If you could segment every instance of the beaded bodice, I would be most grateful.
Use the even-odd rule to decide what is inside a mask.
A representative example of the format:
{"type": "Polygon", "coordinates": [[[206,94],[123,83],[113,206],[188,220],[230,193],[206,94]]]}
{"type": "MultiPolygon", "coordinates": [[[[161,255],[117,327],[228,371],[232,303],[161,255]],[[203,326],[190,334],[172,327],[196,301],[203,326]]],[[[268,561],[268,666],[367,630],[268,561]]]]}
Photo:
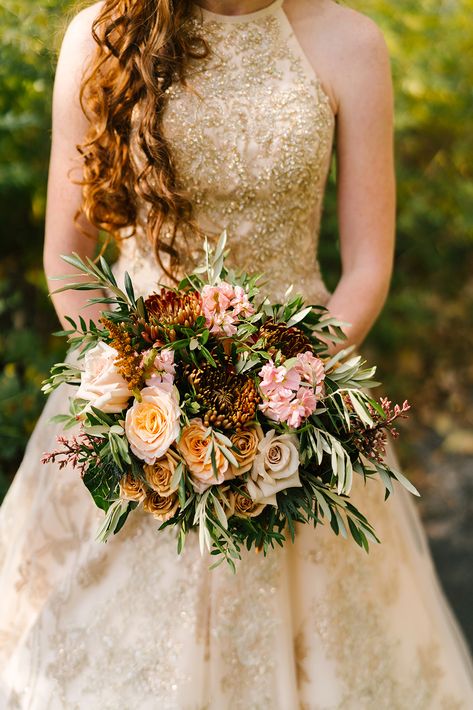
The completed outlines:
{"type": "MultiPolygon", "coordinates": [[[[275,1],[258,11],[239,15],[224,15],[212,12],[194,4],[190,21],[194,29],[205,36],[210,48],[209,56],[189,61],[186,76],[194,91],[190,91],[177,82],[169,87],[163,129],[172,153],[180,186],[190,196],[199,225],[210,235],[218,234],[226,227],[230,249],[229,261],[240,270],[266,273],[270,280],[267,289],[273,298],[281,298],[289,285],[313,302],[327,302],[329,295],[319,270],[317,248],[324,192],[331,156],[335,120],[328,97],[296,37],[280,0],[275,1]]],[[[139,237],[125,241],[118,269],[126,266],[144,292],[154,287],[159,274],[151,248],[139,237]]],[[[139,167],[143,160],[135,141],[134,157],[139,167]]],[[[141,220],[146,219],[146,205],[142,205],[141,220]]]]}

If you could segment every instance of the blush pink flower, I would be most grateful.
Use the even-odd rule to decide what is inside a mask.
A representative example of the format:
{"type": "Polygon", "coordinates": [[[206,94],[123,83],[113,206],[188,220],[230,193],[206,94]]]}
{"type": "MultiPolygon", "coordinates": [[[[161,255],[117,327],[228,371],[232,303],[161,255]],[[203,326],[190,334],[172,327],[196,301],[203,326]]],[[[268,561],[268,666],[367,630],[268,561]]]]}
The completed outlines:
{"type": "Polygon", "coordinates": [[[286,423],[293,428],[298,428],[306,418],[315,411],[317,404],[317,398],[312,387],[304,386],[300,386],[296,394],[291,390],[280,390],[269,397],[259,405],[260,410],[269,418],[278,422],[282,422],[286,423]]]}
{"type": "Polygon", "coordinates": [[[291,410],[291,406],[294,396],[294,392],[288,389],[280,388],[265,399],[259,406],[259,408],[268,418],[278,422],[285,421],[291,410]]]}
{"type": "Polygon", "coordinates": [[[255,313],[254,308],[250,302],[244,290],[241,286],[235,286],[223,281],[216,286],[205,285],[202,290],[202,309],[208,326],[213,333],[231,336],[235,334],[237,329],[235,324],[243,317],[247,317],[255,313]]]}
{"type": "Polygon", "coordinates": [[[297,354],[297,364],[293,367],[300,375],[302,380],[309,383],[315,390],[316,395],[320,395],[323,391],[323,381],[325,377],[325,373],[323,361],[319,358],[315,357],[311,351],[297,354]]]}
{"type": "Polygon", "coordinates": [[[309,387],[300,387],[296,396],[292,401],[290,407],[290,411],[284,421],[292,428],[297,428],[301,425],[303,421],[315,411],[317,404],[317,399],[314,390],[309,387]]]}
{"type": "Polygon", "coordinates": [[[222,281],[218,286],[205,285],[202,290],[201,294],[203,311],[206,318],[212,317],[216,314],[221,313],[230,308],[230,303],[234,296],[234,291],[232,285],[222,281]]]}
{"type": "Polygon", "coordinates": [[[295,367],[288,370],[285,366],[276,366],[271,359],[267,364],[262,367],[259,374],[262,379],[260,383],[260,388],[265,396],[269,396],[273,394],[277,394],[281,389],[297,390],[300,384],[301,376],[295,367]]]}
{"type": "MultiPolygon", "coordinates": [[[[175,369],[174,356],[174,351],[169,347],[157,352],[150,374],[146,381],[147,386],[153,386],[160,385],[172,390],[174,382],[175,369]]],[[[144,355],[144,359],[149,352],[148,350],[144,355]]]]}
{"type": "Polygon", "coordinates": [[[234,286],[234,295],[231,304],[234,314],[240,317],[248,317],[254,314],[255,310],[253,306],[250,302],[247,295],[244,290],[241,286],[234,286]]]}

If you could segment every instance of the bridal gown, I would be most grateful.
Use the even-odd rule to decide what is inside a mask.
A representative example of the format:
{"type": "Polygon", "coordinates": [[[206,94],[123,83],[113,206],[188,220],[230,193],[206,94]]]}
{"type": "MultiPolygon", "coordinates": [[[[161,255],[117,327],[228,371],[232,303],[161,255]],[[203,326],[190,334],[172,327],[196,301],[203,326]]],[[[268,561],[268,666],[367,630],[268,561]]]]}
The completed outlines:
{"type": "MultiPolygon", "coordinates": [[[[386,503],[380,483],[356,481],[352,497],[375,526],[382,542],[367,555],[352,541],[336,537],[328,526],[299,526],[295,543],[271,551],[268,556],[246,551],[235,576],[225,564],[209,572],[209,555],[200,556],[196,535],[189,536],[183,554],[177,557],[174,533],[168,529],[157,534],[157,522],[138,509],[119,534],[103,545],[94,539],[103,514],[96,509],[77,472],[39,464],[42,452],[53,449],[60,426],[50,423],[51,416],[68,410],[68,387],[51,394],[27,447],[23,462],[0,511],[0,707],[27,710],[423,710],[473,708],[473,671],[466,645],[440,587],[413,501],[400,486],[386,503]]],[[[279,0],[258,11],[231,17],[193,7],[191,24],[206,37],[212,51],[205,60],[193,60],[187,69],[195,94],[175,84],[169,89],[164,124],[181,185],[192,198],[199,221],[208,231],[227,227],[232,262],[241,269],[268,273],[272,298],[280,298],[291,283],[312,302],[327,303],[329,296],[317,263],[318,232],[335,126],[329,100],[279,0]]],[[[124,241],[115,272],[120,279],[127,268],[143,295],[152,291],[160,276],[154,256],[144,242],[141,225],[136,238],[124,241]]],[[[392,443],[388,444],[389,462],[398,467],[392,443]]],[[[132,135],[133,156],[139,166],[142,159],[132,135]]]]}

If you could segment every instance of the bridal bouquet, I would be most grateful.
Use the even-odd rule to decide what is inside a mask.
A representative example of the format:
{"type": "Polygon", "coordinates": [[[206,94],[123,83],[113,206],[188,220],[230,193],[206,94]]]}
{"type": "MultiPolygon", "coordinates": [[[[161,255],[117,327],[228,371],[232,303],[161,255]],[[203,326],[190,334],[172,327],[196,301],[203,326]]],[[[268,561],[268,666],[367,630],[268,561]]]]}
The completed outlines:
{"type": "Polygon", "coordinates": [[[234,570],[243,545],[265,551],[295,534],[295,523],[329,523],[335,534],[350,535],[365,549],[378,538],[370,523],[349,499],[354,476],[379,477],[388,498],[396,478],[412,493],[418,493],[401,473],[390,469],[383,460],[387,431],[397,437],[394,420],[407,415],[408,402],[393,407],[385,396],[376,401],[364,391],[380,384],[372,379],[377,367],[365,367],[361,356],[350,356],[354,346],[328,356],[326,342],[343,342],[342,322],[330,316],[324,306],[304,304],[303,298],[286,293],[285,303],[273,304],[260,292],[260,277],[234,273],[225,266],[225,231],[214,251],[207,247],[205,264],[172,288],[160,287],[146,298],[137,297],[128,273],[122,291],[105,259],[84,261],[75,255],[63,259],[88,278],[60,289],[105,290],[106,296],[90,300],[110,306],[98,323],[68,320],[72,329],[61,332],[79,352],[78,367],[66,362],[54,366],[42,389],[48,393],[64,382],[78,387],[67,414],[54,417],[67,429],[79,425],[79,432],[72,437],[60,436],[60,449],[44,455],[43,461],[75,466],[96,503],[106,514],[97,538],[104,540],[119,531],[137,505],[160,522],[159,530],[170,525],[176,529],[179,553],[190,530],[198,530],[201,552],[207,548],[216,558],[216,564],[226,559],[234,570]]]}

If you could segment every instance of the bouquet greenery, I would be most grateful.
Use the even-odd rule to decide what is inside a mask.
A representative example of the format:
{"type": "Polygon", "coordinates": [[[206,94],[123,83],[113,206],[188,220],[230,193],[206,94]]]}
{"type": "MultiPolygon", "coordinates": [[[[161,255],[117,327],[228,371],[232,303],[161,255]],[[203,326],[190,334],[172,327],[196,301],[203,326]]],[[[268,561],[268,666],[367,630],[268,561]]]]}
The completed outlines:
{"type": "Polygon", "coordinates": [[[295,523],[329,523],[335,534],[349,535],[368,552],[369,542],[378,542],[373,526],[349,500],[354,476],[377,477],[385,487],[385,498],[393,491],[394,478],[414,494],[418,492],[400,472],[390,469],[384,461],[387,432],[398,437],[393,421],[407,414],[408,402],[393,407],[385,396],[377,401],[365,391],[381,384],[373,379],[377,367],[366,367],[360,355],[352,355],[354,345],[329,356],[326,343],[346,340],[341,321],[331,317],[324,305],[306,305],[301,297],[287,292],[284,303],[271,303],[261,292],[261,277],[234,273],[225,265],[225,231],[213,251],[206,244],[205,263],[173,288],[161,286],[146,298],[137,297],[128,273],[122,291],[105,259],[84,261],[76,255],[62,258],[88,278],[60,289],[105,290],[106,296],[89,300],[109,306],[97,323],[67,319],[72,329],[60,332],[78,352],[77,366],[67,362],[56,364],[42,387],[46,394],[65,382],[78,387],[70,402],[70,412],[54,417],[68,429],[80,425],[79,434],[59,437],[60,449],[44,454],[43,461],[76,467],[95,502],[106,514],[97,537],[103,541],[120,530],[137,505],[160,522],[159,530],[172,525],[176,530],[178,553],[192,529],[198,530],[201,553],[207,548],[216,558],[214,566],[225,560],[234,568],[243,546],[264,550],[295,536],[295,523]]]}

